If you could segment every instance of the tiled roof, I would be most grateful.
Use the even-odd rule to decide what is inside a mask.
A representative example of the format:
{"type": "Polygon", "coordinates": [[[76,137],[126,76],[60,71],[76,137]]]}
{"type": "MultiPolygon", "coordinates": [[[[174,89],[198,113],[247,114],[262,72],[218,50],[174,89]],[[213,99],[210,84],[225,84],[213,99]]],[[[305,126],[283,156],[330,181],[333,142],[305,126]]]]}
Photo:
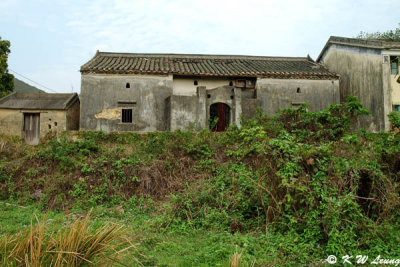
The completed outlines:
{"type": "Polygon", "coordinates": [[[360,47],[385,50],[383,49],[400,49],[400,42],[394,41],[385,40],[371,39],[349,38],[345,37],[331,36],[328,40],[317,59],[317,62],[319,62],[328,47],[332,44],[344,45],[347,46],[360,47]]]}
{"type": "Polygon", "coordinates": [[[246,76],[263,77],[286,78],[305,78],[314,79],[337,78],[336,74],[330,72],[321,65],[316,63],[310,57],[272,57],[250,56],[218,55],[201,55],[179,54],[144,54],[122,53],[97,52],[95,56],[88,62],[81,67],[82,74],[89,73],[130,74],[169,74],[199,76],[246,76]]]}
{"type": "Polygon", "coordinates": [[[21,93],[15,92],[1,99],[0,100],[0,108],[9,109],[15,109],[38,110],[65,110],[73,103],[77,100],[79,100],[77,93],[69,94],[63,94],[33,93],[21,93]]]}

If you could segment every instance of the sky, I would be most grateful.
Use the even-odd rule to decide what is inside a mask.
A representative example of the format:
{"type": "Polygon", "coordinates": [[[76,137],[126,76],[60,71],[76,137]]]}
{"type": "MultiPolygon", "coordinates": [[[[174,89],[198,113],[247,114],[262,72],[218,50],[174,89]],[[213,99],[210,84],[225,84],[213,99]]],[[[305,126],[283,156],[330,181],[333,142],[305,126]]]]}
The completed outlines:
{"type": "Polygon", "coordinates": [[[355,37],[362,31],[370,32],[383,31],[399,27],[400,19],[399,13],[400,7],[400,0],[304,0],[300,1],[286,0],[249,0],[245,1],[233,0],[203,0],[199,1],[183,0],[89,0],[0,0],[0,38],[11,41],[11,51],[8,62],[10,72],[20,79],[45,91],[63,93],[80,92],[80,66],[90,60],[97,51],[144,53],[178,53],[277,56],[310,56],[315,60],[331,35],[349,37],[355,37]]]}

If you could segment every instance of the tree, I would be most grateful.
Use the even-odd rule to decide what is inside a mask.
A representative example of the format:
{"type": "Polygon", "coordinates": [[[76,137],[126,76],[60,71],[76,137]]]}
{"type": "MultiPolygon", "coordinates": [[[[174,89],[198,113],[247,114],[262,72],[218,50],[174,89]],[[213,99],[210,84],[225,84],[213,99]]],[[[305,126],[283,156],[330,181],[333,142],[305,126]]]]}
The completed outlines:
{"type": "Polygon", "coordinates": [[[8,55],[11,51],[10,50],[10,42],[7,40],[3,40],[0,36],[0,96],[3,96],[13,91],[14,87],[14,77],[12,74],[8,73],[8,55]]]}
{"type": "Polygon", "coordinates": [[[357,38],[370,39],[376,39],[394,41],[400,41],[400,24],[399,22],[399,27],[394,30],[389,30],[385,32],[381,32],[369,33],[361,31],[357,36],[357,38]]]}

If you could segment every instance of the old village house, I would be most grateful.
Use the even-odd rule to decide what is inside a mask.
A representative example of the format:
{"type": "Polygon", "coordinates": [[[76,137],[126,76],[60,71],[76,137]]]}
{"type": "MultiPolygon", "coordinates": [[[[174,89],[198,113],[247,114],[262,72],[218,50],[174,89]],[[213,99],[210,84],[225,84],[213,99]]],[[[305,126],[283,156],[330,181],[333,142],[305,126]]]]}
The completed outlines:
{"type": "Polygon", "coordinates": [[[93,58],[81,67],[82,80],[81,89],[81,110],[80,129],[85,130],[126,131],[158,131],[194,128],[198,129],[211,127],[220,132],[232,124],[240,125],[240,116],[247,118],[253,116],[258,106],[266,113],[272,114],[279,109],[293,107],[306,103],[309,105],[310,110],[321,110],[333,103],[339,103],[339,77],[308,57],[277,57],[173,54],[142,54],[97,52],[93,58]],[[210,122],[216,119],[217,123],[214,127],[210,122]]]}

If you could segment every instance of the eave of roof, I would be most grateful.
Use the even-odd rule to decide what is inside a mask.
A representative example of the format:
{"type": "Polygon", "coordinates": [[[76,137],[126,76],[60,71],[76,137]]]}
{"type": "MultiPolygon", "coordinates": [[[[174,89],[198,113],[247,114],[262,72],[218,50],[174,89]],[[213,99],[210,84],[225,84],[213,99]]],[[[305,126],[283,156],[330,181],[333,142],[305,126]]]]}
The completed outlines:
{"type": "Polygon", "coordinates": [[[79,100],[77,93],[67,94],[62,94],[58,93],[54,94],[42,93],[23,93],[15,92],[0,99],[0,109],[33,110],[65,110],[69,108],[74,103],[79,100]]]}

